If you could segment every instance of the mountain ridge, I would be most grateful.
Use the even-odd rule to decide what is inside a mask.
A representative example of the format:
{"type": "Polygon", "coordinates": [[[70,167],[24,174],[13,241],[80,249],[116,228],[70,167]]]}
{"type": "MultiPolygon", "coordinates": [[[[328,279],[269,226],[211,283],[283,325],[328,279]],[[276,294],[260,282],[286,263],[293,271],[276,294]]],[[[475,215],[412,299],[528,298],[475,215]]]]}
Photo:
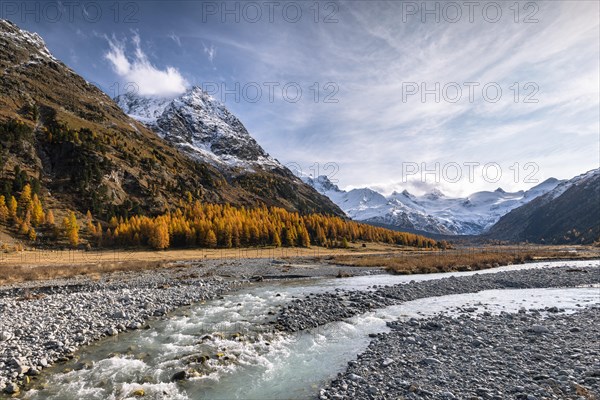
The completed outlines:
{"type": "Polygon", "coordinates": [[[115,101],[127,115],[145,124],[160,136],[191,156],[212,164],[216,167],[240,167],[248,169],[255,167],[285,169],[282,165],[265,152],[247,130],[240,120],[231,113],[224,105],[195,85],[181,95],[171,99],[158,97],[146,98],[130,93],[116,97],[115,101]]]}
{"type": "Polygon", "coordinates": [[[540,196],[528,203],[511,211],[500,218],[498,222],[492,226],[485,236],[492,239],[514,241],[527,241],[552,244],[575,243],[588,244],[600,241],[600,168],[589,171],[563,182],[550,191],[540,196]]]}

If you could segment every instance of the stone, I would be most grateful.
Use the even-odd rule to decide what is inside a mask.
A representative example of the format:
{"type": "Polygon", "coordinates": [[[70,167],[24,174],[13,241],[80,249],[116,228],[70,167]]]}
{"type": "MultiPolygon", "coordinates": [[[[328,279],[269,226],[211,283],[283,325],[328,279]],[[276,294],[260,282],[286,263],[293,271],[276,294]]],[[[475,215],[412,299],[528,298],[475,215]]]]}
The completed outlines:
{"type": "Polygon", "coordinates": [[[20,388],[19,387],[16,383],[12,382],[9,382],[4,389],[4,392],[11,395],[17,394],[20,392],[20,388]]]}
{"type": "Polygon", "coordinates": [[[545,334],[550,333],[550,330],[546,327],[542,325],[534,325],[529,328],[529,331],[539,334],[545,334]]]}
{"type": "Polygon", "coordinates": [[[127,326],[128,329],[133,330],[141,329],[142,328],[142,324],[138,322],[134,321],[130,323],[127,326]]]}
{"type": "Polygon", "coordinates": [[[425,358],[420,361],[422,364],[431,365],[436,365],[441,364],[441,361],[435,358],[429,357],[427,358],[425,358]]]}
{"type": "Polygon", "coordinates": [[[358,375],[352,373],[348,375],[348,379],[352,381],[356,382],[364,380],[364,378],[358,375]]]}
{"type": "Polygon", "coordinates": [[[394,363],[395,362],[394,360],[390,358],[387,358],[383,360],[381,364],[384,367],[386,367],[394,363]]]}
{"type": "Polygon", "coordinates": [[[178,381],[185,380],[188,376],[187,372],[182,370],[182,371],[177,372],[171,377],[171,381],[178,381]]]}
{"type": "Polygon", "coordinates": [[[447,391],[445,392],[440,393],[440,395],[442,398],[452,400],[456,399],[456,396],[452,393],[447,391]]]}
{"type": "Polygon", "coordinates": [[[114,327],[110,327],[105,330],[105,334],[109,336],[114,336],[118,335],[118,330],[114,327]]]}

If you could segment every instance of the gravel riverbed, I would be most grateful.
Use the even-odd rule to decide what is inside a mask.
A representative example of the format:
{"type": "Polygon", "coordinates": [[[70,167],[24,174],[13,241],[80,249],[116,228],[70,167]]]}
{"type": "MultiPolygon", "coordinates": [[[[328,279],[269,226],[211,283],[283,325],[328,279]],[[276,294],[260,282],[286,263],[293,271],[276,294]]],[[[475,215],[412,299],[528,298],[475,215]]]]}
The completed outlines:
{"type": "Polygon", "coordinates": [[[235,287],[237,283],[215,277],[202,279],[182,275],[177,277],[159,273],[128,281],[84,283],[76,285],[54,286],[24,290],[17,296],[5,296],[0,299],[0,318],[3,322],[0,328],[0,389],[9,394],[18,392],[20,385],[28,383],[32,376],[39,375],[41,369],[57,361],[64,361],[72,357],[77,348],[107,336],[114,336],[124,331],[144,328],[147,320],[154,317],[161,317],[178,307],[213,298],[235,287]]]}
{"type": "Polygon", "coordinates": [[[375,287],[373,291],[344,290],[340,289],[331,292],[308,295],[303,299],[297,299],[282,308],[278,314],[276,327],[281,331],[292,332],[315,327],[361,314],[373,309],[380,308],[422,298],[464,293],[473,293],[485,290],[569,287],[600,284],[600,269],[593,267],[572,268],[567,266],[541,269],[508,271],[456,277],[452,276],[446,278],[386,286],[375,287]]]}
{"type": "MultiPolygon", "coordinates": [[[[245,260],[216,260],[180,263],[174,266],[150,271],[115,273],[93,279],[86,277],[9,285],[0,288],[0,393],[11,395],[16,393],[47,366],[71,358],[78,348],[108,336],[113,336],[125,331],[145,328],[154,318],[167,318],[169,313],[179,307],[219,297],[252,282],[272,279],[310,277],[332,277],[340,275],[362,275],[382,273],[381,269],[340,267],[307,260],[284,260],[249,259],[245,260]]],[[[371,291],[337,290],[294,300],[280,310],[275,322],[277,329],[286,332],[294,332],[361,314],[370,310],[421,298],[493,289],[512,288],[573,287],[600,283],[599,268],[585,267],[578,268],[560,267],[556,268],[514,271],[446,278],[389,286],[374,287],[371,291]]],[[[365,384],[369,379],[366,375],[363,380],[351,385],[354,392],[345,392],[334,383],[322,393],[324,397],[359,398],[365,393],[369,396],[385,396],[385,389],[378,393],[365,384]]],[[[382,338],[375,338],[371,346],[377,345],[382,338]]],[[[582,382],[597,377],[585,375],[582,382]]],[[[410,398],[417,392],[409,386],[410,398]]],[[[365,354],[379,355],[369,349],[365,354]]],[[[575,348],[585,349],[582,343],[575,348]]],[[[481,398],[495,398],[477,394],[481,398]]],[[[381,387],[379,382],[370,386],[381,387]]]]}
{"type": "Polygon", "coordinates": [[[521,310],[516,314],[502,313],[495,315],[486,312],[482,314],[461,313],[457,316],[439,315],[428,319],[390,322],[391,333],[376,335],[365,352],[349,363],[347,370],[320,392],[320,399],[495,399],[499,400],[512,399],[568,399],[587,400],[598,399],[600,394],[600,308],[594,306],[569,315],[558,310],[521,310]]]}

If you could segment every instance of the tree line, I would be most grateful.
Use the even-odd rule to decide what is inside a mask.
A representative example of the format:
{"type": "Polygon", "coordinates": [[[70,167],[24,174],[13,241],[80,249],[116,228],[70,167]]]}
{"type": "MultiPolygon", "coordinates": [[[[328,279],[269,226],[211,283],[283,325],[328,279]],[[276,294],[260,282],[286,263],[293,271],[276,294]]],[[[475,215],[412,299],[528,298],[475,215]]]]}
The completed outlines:
{"type": "Polygon", "coordinates": [[[280,208],[263,206],[254,208],[238,207],[227,204],[213,204],[190,200],[176,208],[161,215],[153,216],[138,215],[130,217],[112,217],[107,224],[94,219],[89,210],[80,224],[74,211],[69,211],[59,224],[55,223],[53,210],[45,210],[37,194],[32,194],[31,186],[26,184],[18,197],[12,196],[8,199],[0,194],[0,222],[13,226],[14,230],[34,243],[38,237],[37,229],[45,228],[55,241],[62,238],[74,247],[79,245],[81,236],[87,237],[89,243],[97,247],[127,247],[136,246],[160,249],[188,247],[221,248],[264,246],[309,247],[313,245],[328,247],[348,247],[351,241],[377,242],[426,248],[439,247],[439,243],[423,236],[386,229],[343,219],[335,216],[316,214],[303,215],[280,208]]]}
{"type": "Polygon", "coordinates": [[[155,249],[164,249],[172,247],[186,247],[225,248],[255,246],[269,246],[308,247],[312,245],[331,247],[347,247],[349,242],[356,241],[376,242],[419,247],[438,247],[438,242],[420,235],[386,229],[343,219],[339,217],[319,214],[303,215],[280,208],[263,206],[254,208],[236,207],[226,204],[210,204],[193,201],[184,206],[155,217],[139,216],[128,218],[112,218],[102,239],[106,245],[129,246],[149,246],[155,249]]]}

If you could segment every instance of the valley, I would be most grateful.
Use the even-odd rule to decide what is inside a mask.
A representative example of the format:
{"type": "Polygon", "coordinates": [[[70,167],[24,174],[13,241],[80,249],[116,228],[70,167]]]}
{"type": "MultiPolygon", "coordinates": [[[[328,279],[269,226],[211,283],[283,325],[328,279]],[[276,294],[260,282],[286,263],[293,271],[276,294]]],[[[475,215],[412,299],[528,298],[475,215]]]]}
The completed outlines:
{"type": "Polygon", "coordinates": [[[68,3],[23,2],[0,9],[0,399],[55,400],[217,399],[422,400],[600,400],[600,257],[600,160],[598,156],[598,4],[590,2],[487,4],[478,12],[449,21],[453,3],[342,0],[333,2],[284,2],[282,14],[250,2],[116,2],[91,24],[92,7],[101,12],[104,3],[89,3],[80,16],[62,19],[68,3]],[[417,166],[498,165],[509,162],[518,172],[483,183],[459,178],[430,184],[426,173],[416,180],[417,166]],[[333,166],[337,178],[301,173],[302,165],[333,166]],[[451,96],[451,90],[480,87],[482,96],[451,96]],[[269,87],[268,101],[246,92],[256,87],[269,87]],[[521,176],[520,165],[544,177],[537,182],[521,176]],[[221,88],[221,99],[212,96],[206,87],[221,88]],[[53,21],[47,12],[54,7],[58,13],[53,21]]]}

